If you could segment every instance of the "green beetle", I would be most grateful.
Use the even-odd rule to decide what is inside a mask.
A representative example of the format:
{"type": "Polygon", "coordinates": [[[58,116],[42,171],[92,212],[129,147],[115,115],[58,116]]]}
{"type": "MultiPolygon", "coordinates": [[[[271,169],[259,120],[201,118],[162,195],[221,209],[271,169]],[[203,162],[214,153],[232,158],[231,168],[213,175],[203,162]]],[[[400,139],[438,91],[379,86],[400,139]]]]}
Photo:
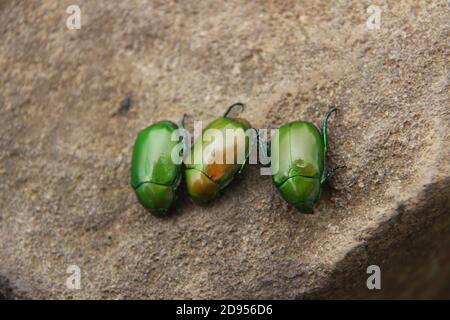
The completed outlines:
{"type": "MultiPolygon", "coordinates": [[[[179,141],[172,138],[174,133],[179,128],[176,124],[170,121],[160,121],[140,131],[136,139],[134,146],[131,167],[131,184],[134,189],[139,202],[147,209],[151,211],[163,213],[167,211],[177,198],[175,192],[180,182],[181,176],[181,161],[178,163],[173,161],[172,154],[175,148],[179,149],[179,155],[181,158],[183,149],[179,147],[182,139],[180,136],[179,141]]],[[[184,115],[181,121],[181,127],[183,127],[184,115]]]]}
{"type": "Polygon", "coordinates": [[[301,212],[311,213],[316,202],[319,200],[323,185],[335,170],[345,167],[343,166],[338,166],[325,173],[325,157],[328,149],[327,136],[327,121],[330,114],[336,111],[336,108],[331,108],[326,114],[323,124],[323,130],[321,134],[318,128],[312,123],[303,121],[295,121],[284,125],[278,129],[273,138],[271,147],[272,177],[273,182],[285,200],[291,204],[295,205],[301,212]]]}
{"type": "Polygon", "coordinates": [[[244,107],[243,103],[235,103],[229,107],[222,117],[215,120],[208,125],[202,132],[202,136],[193,145],[185,163],[186,165],[185,177],[188,194],[195,202],[204,203],[215,199],[226,186],[232,181],[236,174],[241,173],[248,162],[250,146],[250,138],[247,130],[252,129],[250,124],[245,119],[228,117],[229,112],[236,106],[244,107]],[[209,132],[213,132],[216,131],[219,137],[214,136],[214,140],[207,137],[209,132]],[[232,139],[227,139],[227,130],[237,137],[232,139]],[[233,161],[226,161],[228,152],[230,159],[233,155],[233,161]],[[238,159],[238,154],[242,155],[242,159],[238,159]],[[226,138],[220,141],[220,136],[226,138]],[[218,154],[222,155],[217,158],[214,157],[218,154]],[[245,143],[239,144],[238,140],[245,143]]]}

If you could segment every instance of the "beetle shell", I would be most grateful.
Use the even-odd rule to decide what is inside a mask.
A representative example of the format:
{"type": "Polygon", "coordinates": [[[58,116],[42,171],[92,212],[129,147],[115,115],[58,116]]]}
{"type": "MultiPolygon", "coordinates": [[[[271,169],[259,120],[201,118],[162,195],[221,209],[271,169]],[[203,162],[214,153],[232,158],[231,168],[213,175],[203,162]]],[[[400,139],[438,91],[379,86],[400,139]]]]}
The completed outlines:
{"type": "Polygon", "coordinates": [[[181,164],[173,163],[171,155],[173,150],[179,143],[179,141],[172,141],[172,134],[179,127],[171,121],[161,121],[141,130],[136,139],[133,151],[131,170],[131,184],[134,189],[139,202],[146,208],[152,211],[167,211],[176,199],[175,191],[179,183],[181,175],[181,164]]]}
{"type": "Polygon", "coordinates": [[[249,153],[249,137],[244,133],[252,127],[246,120],[238,118],[232,118],[222,117],[212,122],[203,130],[201,139],[194,144],[189,155],[189,161],[187,161],[185,175],[188,194],[194,201],[202,203],[207,202],[217,197],[222,189],[223,189],[232,181],[234,177],[244,166],[249,153]],[[217,143],[214,137],[207,137],[207,133],[209,129],[216,129],[219,134],[223,137],[223,144],[217,143]],[[238,139],[226,139],[226,129],[232,129],[238,139]],[[227,153],[234,151],[234,161],[231,165],[226,163],[227,153]],[[237,159],[238,152],[239,148],[245,148],[242,154],[245,155],[245,159],[237,159]],[[245,141],[244,145],[242,144],[238,145],[237,141],[245,141]],[[210,159],[222,159],[223,161],[216,161],[210,159]]]}
{"type": "Polygon", "coordinates": [[[274,142],[272,146],[272,180],[286,201],[296,206],[300,211],[307,212],[312,212],[313,205],[320,199],[321,189],[321,180],[324,172],[325,152],[323,139],[321,134],[315,125],[309,122],[300,121],[296,121],[281,126],[274,137],[274,142]]]}

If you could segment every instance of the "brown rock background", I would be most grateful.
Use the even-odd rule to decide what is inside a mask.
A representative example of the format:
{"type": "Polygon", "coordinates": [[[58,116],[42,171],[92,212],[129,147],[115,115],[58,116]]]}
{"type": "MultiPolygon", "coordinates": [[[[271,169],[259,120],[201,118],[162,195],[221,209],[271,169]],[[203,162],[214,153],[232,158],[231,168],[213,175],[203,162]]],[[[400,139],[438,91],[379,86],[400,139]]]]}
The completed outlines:
{"type": "Polygon", "coordinates": [[[349,298],[450,298],[449,133],[449,9],[446,1],[180,1],[47,1],[0,1],[0,294],[8,298],[349,298]],[[302,215],[282,201],[268,176],[260,176],[258,166],[251,166],[218,200],[207,206],[192,205],[182,187],[180,199],[170,217],[162,219],[150,215],[138,204],[129,183],[131,149],[137,132],[154,121],[165,119],[176,121],[183,112],[192,120],[213,120],[233,101],[244,101],[247,106],[242,115],[256,127],[274,127],[295,119],[305,119],[319,124],[330,104],[338,106],[340,112],[329,121],[330,149],[328,165],[345,163],[348,169],[335,175],[313,215],[302,215]],[[382,291],[369,291],[366,287],[366,267],[377,263],[382,271],[382,291]],[[67,5],[80,4],[83,24],[80,30],[66,29],[67,5]],[[66,268],[75,263],[82,271],[81,290],[66,289],[66,268]],[[380,31],[366,28],[367,6],[374,4],[382,8],[380,31]],[[118,112],[120,103],[129,94],[133,104],[128,111],[118,112]]]}

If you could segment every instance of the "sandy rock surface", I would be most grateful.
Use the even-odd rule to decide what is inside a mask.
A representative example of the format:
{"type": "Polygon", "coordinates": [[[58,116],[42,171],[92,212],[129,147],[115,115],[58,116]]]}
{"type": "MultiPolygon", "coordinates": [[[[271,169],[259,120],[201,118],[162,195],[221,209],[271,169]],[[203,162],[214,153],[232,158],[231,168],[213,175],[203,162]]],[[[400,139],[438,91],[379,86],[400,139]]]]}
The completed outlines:
{"type": "Polygon", "coordinates": [[[82,1],[81,30],[68,30],[66,9],[73,1],[0,1],[0,295],[12,298],[184,298],[450,297],[449,60],[449,9],[446,1],[252,1],[82,1]],[[190,202],[183,187],[172,215],[162,219],[151,215],[139,205],[129,184],[131,152],[137,132],[154,121],[166,119],[177,121],[181,113],[188,113],[191,124],[195,120],[212,121],[233,101],[243,101],[247,106],[241,115],[258,128],[275,127],[298,118],[319,124],[330,104],[340,109],[329,121],[330,150],[327,165],[344,164],[348,167],[333,177],[313,215],[300,214],[283,201],[268,176],[260,176],[258,165],[253,165],[212,204],[201,207],[190,202]],[[368,291],[366,268],[373,263],[382,268],[382,291],[368,291]],[[367,8],[370,4],[378,4],[382,10],[380,30],[367,29],[367,8]],[[68,265],[79,265],[82,274],[80,291],[66,288],[68,265]],[[121,100],[131,95],[131,108],[120,108],[121,100]]]}

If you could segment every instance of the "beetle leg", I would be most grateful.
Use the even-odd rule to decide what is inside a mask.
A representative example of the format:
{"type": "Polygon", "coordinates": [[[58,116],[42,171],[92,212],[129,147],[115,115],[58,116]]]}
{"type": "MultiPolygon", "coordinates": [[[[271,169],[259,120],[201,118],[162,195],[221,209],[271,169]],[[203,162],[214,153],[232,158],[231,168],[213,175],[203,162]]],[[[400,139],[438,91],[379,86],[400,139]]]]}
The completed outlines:
{"type": "Polygon", "coordinates": [[[184,113],[180,118],[179,123],[179,127],[183,129],[185,129],[185,122],[186,114],[184,113]]]}
{"type": "Polygon", "coordinates": [[[238,174],[241,174],[243,171],[245,167],[248,162],[249,156],[247,156],[244,162],[245,163],[242,163],[238,171],[238,174]]]}
{"type": "Polygon", "coordinates": [[[327,123],[328,119],[331,114],[332,113],[337,111],[337,109],[335,107],[331,107],[327,112],[323,121],[323,128],[322,132],[324,145],[324,154],[326,154],[328,149],[327,134],[327,123]]]}
{"type": "Polygon", "coordinates": [[[237,102],[233,104],[229,107],[227,109],[223,115],[224,118],[227,118],[228,115],[234,107],[238,106],[242,107],[242,109],[244,108],[244,104],[240,102],[237,102]]]}
{"type": "MultiPolygon", "coordinates": [[[[239,168],[238,172],[236,173],[241,174],[245,167],[249,161],[250,153],[252,152],[254,144],[253,139],[252,140],[250,136],[251,144],[249,147],[249,151],[246,157],[244,162],[243,162],[239,168]]],[[[258,139],[258,131],[257,133],[256,129],[251,129],[256,131],[256,139],[258,139]]]]}
{"type": "Polygon", "coordinates": [[[257,129],[257,133],[258,149],[260,150],[258,154],[262,159],[261,158],[263,166],[264,165],[269,165],[271,161],[270,160],[270,149],[271,145],[270,144],[267,140],[267,135],[264,135],[264,139],[261,138],[261,134],[257,129]]]}
{"type": "Polygon", "coordinates": [[[180,156],[183,160],[184,162],[185,158],[186,152],[188,148],[187,139],[188,138],[185,133],[186,133],[185,128],[185,122],[186,114],[183,114],[180,119],[179,122],[179,127],[184,130],[182,140],[183,138],[183,146],[181,151],[180,149],[180,156]]]}
{"type": "Polygon", "coordinates": [[[322,177],[321,184],[323,184],[338,170],[346,168],[346,166],[344,165],[340,165],[333,167],[330,171],[329,170],[323,178],[322,177]]]}

